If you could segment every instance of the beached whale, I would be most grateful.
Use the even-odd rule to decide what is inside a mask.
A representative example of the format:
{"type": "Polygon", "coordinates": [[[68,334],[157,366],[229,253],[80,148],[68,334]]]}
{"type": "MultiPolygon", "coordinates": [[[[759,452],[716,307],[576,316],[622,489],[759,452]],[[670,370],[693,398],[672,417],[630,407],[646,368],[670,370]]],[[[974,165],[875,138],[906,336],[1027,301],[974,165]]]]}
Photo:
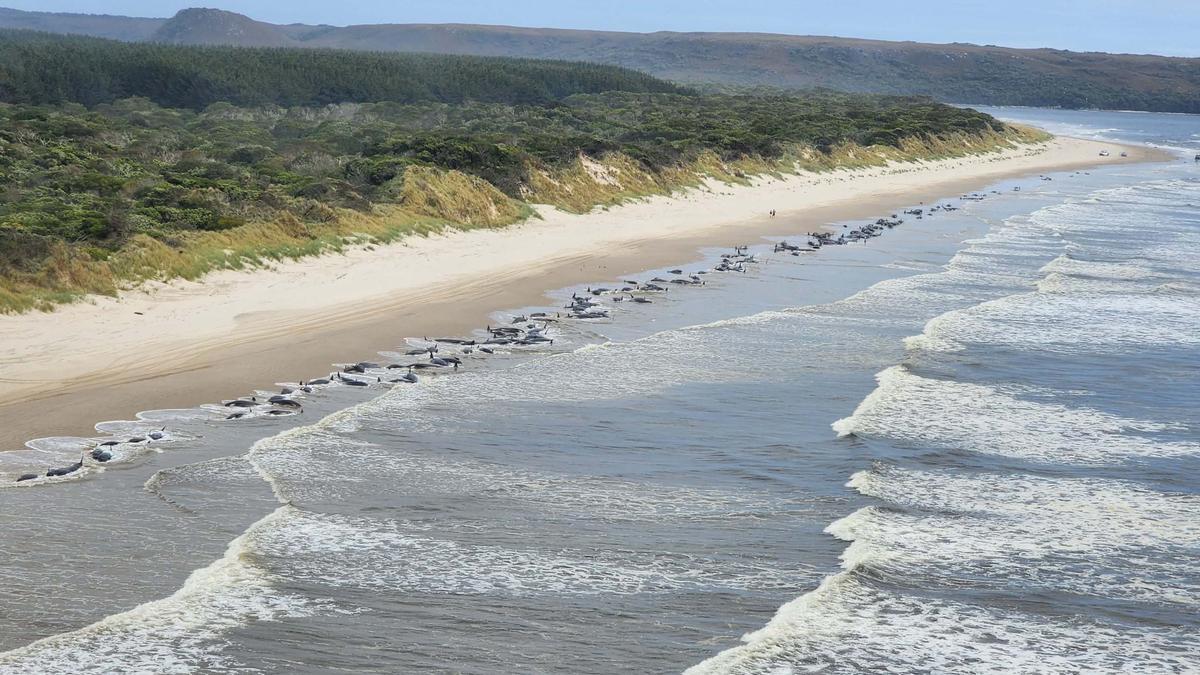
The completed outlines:
{"type": "Polygon", "coordinates": [[[83,457],[81,456],[80,460],[74,464],[58,468],[53,468],[47,471],[45,475],[48,477],[58,477],[68,475],[77,471],[83,467],[83,457]]]}
{"type": "Polygon", "coordinates": [[[398,378],[390,381],[397,383],[402,382],[416,384],[419,380],[417,375],[410,371],[404,375],[398,378]]]}

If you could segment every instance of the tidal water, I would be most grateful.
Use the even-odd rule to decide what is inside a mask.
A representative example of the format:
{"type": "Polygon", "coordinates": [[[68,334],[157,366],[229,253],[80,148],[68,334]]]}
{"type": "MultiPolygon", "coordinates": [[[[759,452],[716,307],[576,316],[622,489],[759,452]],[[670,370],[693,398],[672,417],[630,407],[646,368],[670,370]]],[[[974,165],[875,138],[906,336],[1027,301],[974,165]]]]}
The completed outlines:
{"type": "MultiPolygon", "coordinates": [[[[1179,152],[1179,161],[1025,177],[990,186],[980,202],[945,196],[958,209],[906,222],[877,240],[793,256],[747,240],[759,261],[743,273],[707,273],[703,287],[677,287],[646,304],[614,303],[612,320],[551,323],[552,346],[463,355],[463,369],[390,389],[330,386],[302,396],[303,414],[226,420],[222,406],[144,413],[139,420],[98,424],[98,439],[39,439],[0,457],[0,673],[393,672],[531,673],[1200,672],[1200,221],[1200,117],[998,109],[989,112],[1066,132],[1155,144],[1179,152]],[[23,471],[68,463],[102,437],[141,437],[161,427],[162,439],[116,446],[114,462],[89,465],[70,479],[12,482],[23,471]]],[[[413,344],[398,322],[395,345],[381,345],[380,363],[400,361],[413,344]]],[[[713,268],[724,249],[707,251],[681,267],[689,272],[713,268]]],[[[554,308],[517,308],[493,317],[507,326],[515,315],[554,308]]],[[[778,240],[799,234],[781,219],[778,240]]],[[[556,291],[559,306],[581,288],[556,291]]],[[[320,374],[280,374],[281,383],[320,374]]]]}

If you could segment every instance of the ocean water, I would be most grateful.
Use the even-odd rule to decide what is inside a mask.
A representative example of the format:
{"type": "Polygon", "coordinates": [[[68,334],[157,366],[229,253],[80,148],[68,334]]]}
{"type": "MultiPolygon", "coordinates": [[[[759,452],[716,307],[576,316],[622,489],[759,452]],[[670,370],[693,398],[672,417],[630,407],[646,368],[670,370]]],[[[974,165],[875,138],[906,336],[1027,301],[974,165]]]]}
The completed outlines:
{"type": "MultiPolygon", "coordinates": [[[[797,256],[772,252],[769,241],[747,242],[760,259],[744,273],[710,273],[705,286],[673,288],[650,304],[614,303],[612,320],[551,323],[554,345],[464,357],[462,370],[391,389],[330,386],[303,396],[303,414],[228,420],[223,407],[143,413],[139,420],[98,424],[98,438],[139,436],[163,427],[163,439],[117,446],[117,458],[65,480],[11,483],[24,470],[68,463],[97,439],[40,439],[0,456],[0,502],[7,531],[0,542],[0,673],[169,672],[763,673],[842,672],[1198,672],[1200,665],[1200,174],[1190,158],[1200,147],[1200,117],[998,109],[991,113],[1064,131],[1153,144],[1180,152],[1179,161],[1033,176],[992,185],[982,201],[944,199],[960,209],[912,219],[878,239],[797,256]]],[[[380,362],[398,361],[412,344],[400,332],[380,362]]],[[[705,251],[683,269],[710,269],[725,249],[705,251]]],[[[497,313],[497,323],[546,307],[497,313]]],[[[797,238],[782,219],[778,238],[797,238]]]]}

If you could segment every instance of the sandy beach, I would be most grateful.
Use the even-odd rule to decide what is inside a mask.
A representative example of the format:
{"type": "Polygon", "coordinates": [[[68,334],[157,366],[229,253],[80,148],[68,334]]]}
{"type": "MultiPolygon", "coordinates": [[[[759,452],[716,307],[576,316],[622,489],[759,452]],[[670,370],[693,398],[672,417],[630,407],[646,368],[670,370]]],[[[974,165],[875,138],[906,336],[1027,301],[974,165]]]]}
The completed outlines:
{"type": "Polygon", "coordinates": [[[684,263],[702,246],[754,243],[763,235],[810,231],[837,220],[879,217],[905,205],[978,190],[1002,178],[1106,164],[1164,159],[1153,150],[1059,137],[1046,144],[998,154],[884,168],[757,180],[750,187],[717,184],[669,197],[657,197],[580,216],[539,207],[542,218],[502,230],[462,232],[282,264],[264,271],[214,273],[200,282],[154,283],[115,298],[99,297],[52,311],[0,318],[0,449],[13,449],[29,438],[52,435],[90,435],[97,421],[128,418],[143,409],[187,407],[244,394],[255,388],[329,373],[331,363],[358,360],[400,344],[406,336],[460,333],[483,325],[492,311],[541,303],[547,289],[613,279],[659,265],[684,263]]]}

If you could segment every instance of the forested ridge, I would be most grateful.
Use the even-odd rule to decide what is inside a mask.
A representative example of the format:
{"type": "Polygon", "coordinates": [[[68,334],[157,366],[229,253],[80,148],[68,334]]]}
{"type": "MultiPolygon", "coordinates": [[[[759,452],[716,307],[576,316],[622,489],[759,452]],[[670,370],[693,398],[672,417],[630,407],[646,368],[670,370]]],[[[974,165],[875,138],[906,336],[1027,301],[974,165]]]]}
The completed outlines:
{"type": "Polygon", "coordinates": [[[572,94],[611,91],[678,92],[680,87],[626,68],[575,62],[505,58],[273,48],[247,48],[134,43],[24,31],[0,30],[0,102],[36,104],[74,102],[90,105],[141,96],[166,107],[201,109],[219,101],[245,106],[273,105],[296,106],[349,102],[444,102],[483,101],[513,103],[547,103],[572,94]]]}

